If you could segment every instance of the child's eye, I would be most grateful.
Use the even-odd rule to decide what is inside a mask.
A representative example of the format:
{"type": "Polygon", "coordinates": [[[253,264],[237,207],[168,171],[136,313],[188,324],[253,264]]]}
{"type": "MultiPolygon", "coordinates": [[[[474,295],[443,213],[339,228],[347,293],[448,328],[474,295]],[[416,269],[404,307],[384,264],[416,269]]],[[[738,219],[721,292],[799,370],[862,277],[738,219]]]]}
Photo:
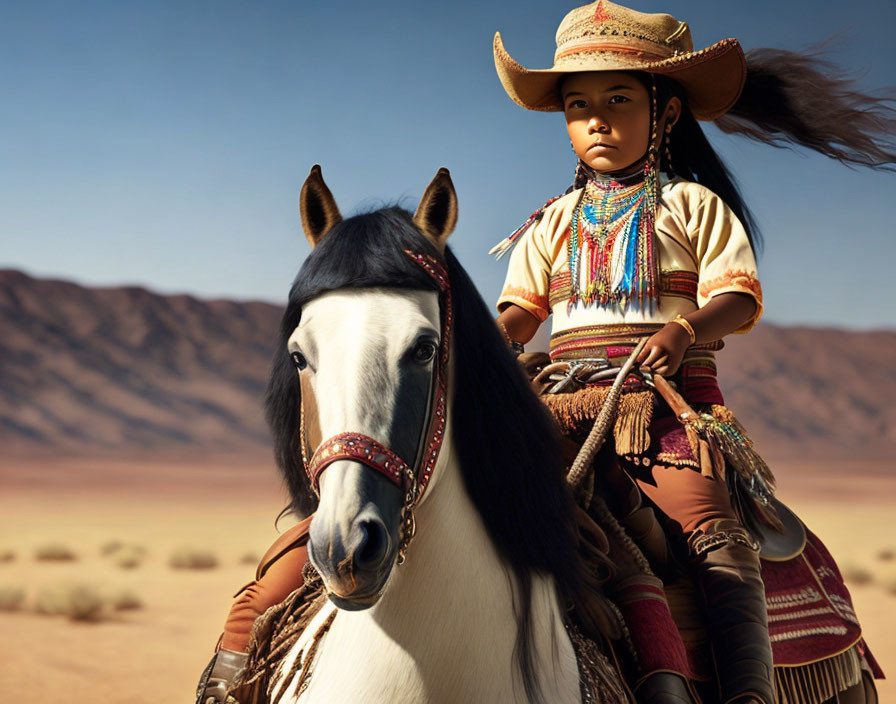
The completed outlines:
{"type": "Polygon", "coordinates": [[[572,101],[568,104],[567,109],[579,109],[587,107],[587,105],[585,101],[581,99],[577,99],[572,101]]]}
{"type": "Polygon", "coordinates": [[[610,97],[608,101],[611,104],[617,104],[631,101],[629,98],[621,94],[617,94],[610,97]]]}

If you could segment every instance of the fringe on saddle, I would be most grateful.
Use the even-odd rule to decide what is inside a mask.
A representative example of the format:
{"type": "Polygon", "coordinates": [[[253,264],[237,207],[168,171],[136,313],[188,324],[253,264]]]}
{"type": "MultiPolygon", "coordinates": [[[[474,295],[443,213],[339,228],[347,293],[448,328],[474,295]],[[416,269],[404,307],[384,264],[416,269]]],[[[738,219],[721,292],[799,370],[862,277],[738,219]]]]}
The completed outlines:
{"type": "MultiPolygon", "coordinates": [[[[286,690],[285,684],[297,674],[306,676],[310,673],[298,671],[280,674],[284,677],[275,677],[288,653],[325,602],[326,596],[322,582],[315,572],[306,569],[304,584],[287,597],[283,602],[270,608],[256,620],[251,632],[247,663],[236,679],[228,693],[241,704],[278,704],[286,690]],[[278,679],[283,679],[284,685],[276,700],[272,699],[273,686],[278,679]]],[[[310,667],[314,653],[309,651],[304,658],[298,657],[295,662],[300,669],[310,667]]],[[[322,628],[311,647],[315,649],[326,628],[322,628]]]]}
{"type": "Polygon", "coordinates": [[[779,704],[788,704],[821,703],[831,700],[838,694],[862,681],[863,671],[861,660],[857,647],[853,646],[841,654],[813,663],[792,667],[778,666],[774,668],[775,681],[779,704]]]}

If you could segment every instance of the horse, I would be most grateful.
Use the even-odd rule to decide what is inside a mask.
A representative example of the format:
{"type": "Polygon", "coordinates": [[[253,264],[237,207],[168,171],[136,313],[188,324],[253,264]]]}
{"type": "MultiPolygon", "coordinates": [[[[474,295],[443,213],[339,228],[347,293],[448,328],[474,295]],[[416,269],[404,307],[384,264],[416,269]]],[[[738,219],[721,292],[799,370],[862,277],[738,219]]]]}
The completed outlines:
{"type": "MultiPolygon", "coordinates": [[[[447,169],[440,169],[426,190],[415,213],[393,206],[343,219],[318,166],[314,166],[300,193],[301,222],[312,249],[290,290],[266,401],[277,457],[298,514],[316,511],[309,530],[309,557],[330,597],[288,653],[273,685],[273,701],[423,703],[582,702],[580,669],[566,619],[567,598],[583,588],[572,496],[565,482],[555,425],[526,382],[473,283],[446,243],[457,221],[457,197],[447,169]]],[[[627,701],[621,683],[607,677],[608,701],[627,701]]]]}

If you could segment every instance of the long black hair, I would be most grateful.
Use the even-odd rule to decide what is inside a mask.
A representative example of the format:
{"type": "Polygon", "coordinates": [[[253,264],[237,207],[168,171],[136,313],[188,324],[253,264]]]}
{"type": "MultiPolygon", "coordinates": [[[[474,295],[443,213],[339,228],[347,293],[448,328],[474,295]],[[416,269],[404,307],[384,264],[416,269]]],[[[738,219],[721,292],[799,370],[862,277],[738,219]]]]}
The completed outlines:
{"type": "Polygon", "coordinates": [[[551,575],[561,593],[575,603],[581,598],[584,581],[577,549],[573,499],[566,484],[556,428],[546,408],[532,392],[474,284],[449,249],[442,257],[414,224],[410,213],[399,208],[387,208],[343,220],[327,233],[305,261],[291,290],[266,396],[267,418],[273,433],[276,459],[291,491],[295,511],[305,514],[315,509],[315,501],[301,461],[299,430],[300,392],[294,365],[287,352],[287,341],[301,319],[302,307],[310,300],[328,291],[352,288],[400,287],[435,290],[434,281],[405,254],[405,249],[430,254],[446,264],[451,286],[454,326],[451,422],[464,485],[499,555],[506,561],[518,587],[515,609],[518,622],[516,655],[529,701],[541,701],[533,660],[531,605],[533,573],[551,575]]]}

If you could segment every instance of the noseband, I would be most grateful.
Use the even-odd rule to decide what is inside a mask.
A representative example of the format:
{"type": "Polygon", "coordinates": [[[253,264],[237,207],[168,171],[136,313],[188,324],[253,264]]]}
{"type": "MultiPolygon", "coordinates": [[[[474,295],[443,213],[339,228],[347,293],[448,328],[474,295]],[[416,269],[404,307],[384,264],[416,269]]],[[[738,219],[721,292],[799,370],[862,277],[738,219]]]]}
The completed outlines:
{"type": "Polygon", "coordinates": [[[373,438],[357,432],[343,432],[321,443],[309,461],[307,449],[303,406],[301,410],[301,451],[304,466],[314,492],[319,496],[319,479],[324,469],[335,461],[345,459],[359,462],[375,470],[401,489],[404,494],[404,501],[398,553],[398,564],[402,564],[416,529],[414,510],[425,490],[434,469],[443,440],[446,421],[445,411],[452,311],[449,279],[444,265],[431,255],[404,250],[407,255],[430,275],[438,285],[441,320],[441,331],[439,349],[435,359],[430,392],[429,418],[423,432],[413,469],[394,452],[373,438]]]}

